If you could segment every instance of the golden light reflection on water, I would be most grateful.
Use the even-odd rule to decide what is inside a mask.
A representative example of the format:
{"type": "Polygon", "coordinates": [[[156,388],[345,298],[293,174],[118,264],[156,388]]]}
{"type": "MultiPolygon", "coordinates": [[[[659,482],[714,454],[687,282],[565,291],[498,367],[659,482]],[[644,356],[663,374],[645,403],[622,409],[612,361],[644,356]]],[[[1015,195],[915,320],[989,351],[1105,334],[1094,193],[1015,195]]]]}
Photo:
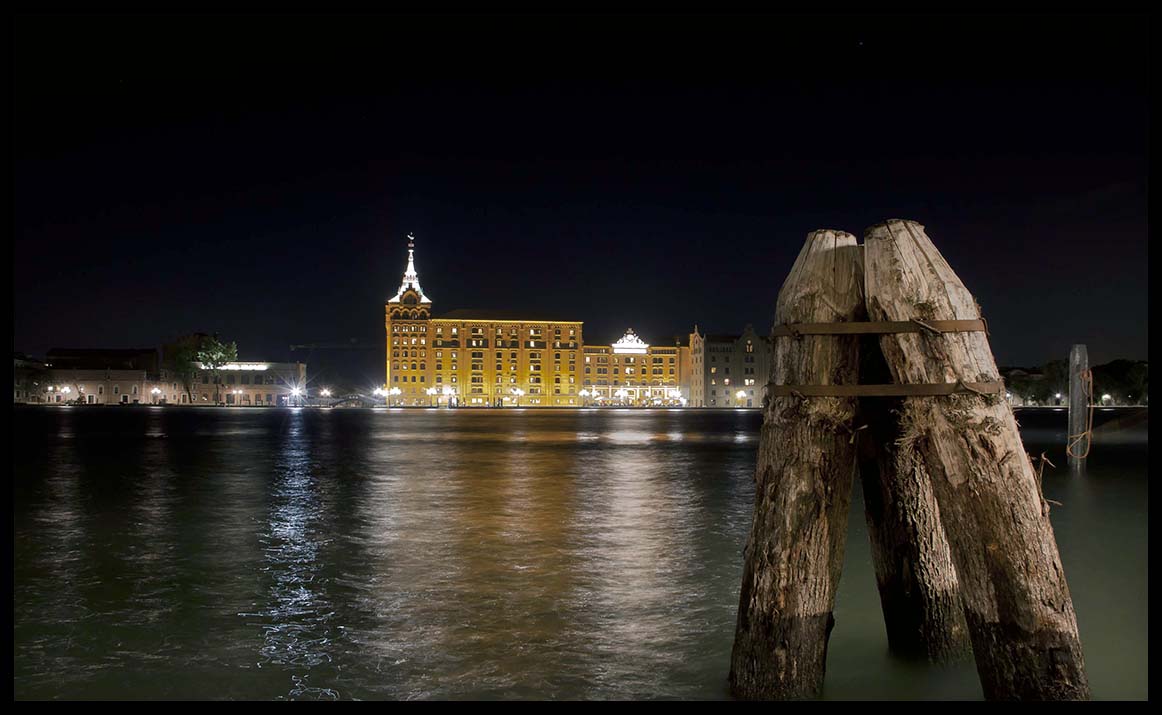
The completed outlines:
{"type": "MultiPolygon", "coordinates": [[[[749,524],[758,415],[729,412],[560,411],[438,412],[179,410],[46,410],[40,428],[22,433],[15,480],[14,687],[18,698],[526,698],[724,697],[743,546],[749,524]]],[[[1117,534],[1119,545],[1145,543],[1147,493],[1140,466],[1101,473],[1100,456],[1084,485],[1047,475],[1046,494],[1063,503],[1053,514],[1097,693],[1136,693],[1146,684],[1147,638],[1116,615],[1147,611],[1130,596],[1146,592],[1146,549],[1110,559],[1092,533],[1117,534]],[[1142,566],[1128,571],[1117,566],[1139,556],[1142,566]],[[1094,607],[1116,600],[1120,611],[1094,607]]],[[[979,697],[971,667],[937,675],[901,667],[888,658],[857,499],[828,665],[828,697],[979,697]]]]}

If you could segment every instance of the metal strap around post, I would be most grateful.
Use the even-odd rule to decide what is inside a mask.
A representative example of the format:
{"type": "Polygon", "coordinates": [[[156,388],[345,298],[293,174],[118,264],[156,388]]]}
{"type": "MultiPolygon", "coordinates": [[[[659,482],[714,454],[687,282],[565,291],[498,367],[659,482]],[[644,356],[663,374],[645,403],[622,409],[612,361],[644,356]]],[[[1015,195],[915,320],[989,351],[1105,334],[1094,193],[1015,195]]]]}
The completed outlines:
{"type": "Polygon", "coordinates": [[[935,334],[962,332],[988,332],[987,322],[983,319],[969,320],[924,320],[916,318],[908,321],[846,322],[780,324],[772,330],[771,336],[799,338],[808,335],[843,335],[866,334],[926,333],[935,334]]]}
{"type": "Polygon", "coordinates": [[[944,396],[958,394],[976,394],[984,396],[1004,393],[1004,383],[999,381],[966,383],[962,381],[952,383],[851,385],[786,385],[768,384],[768,394],[777,397],[898,397],[921,396],[944,396]]]}

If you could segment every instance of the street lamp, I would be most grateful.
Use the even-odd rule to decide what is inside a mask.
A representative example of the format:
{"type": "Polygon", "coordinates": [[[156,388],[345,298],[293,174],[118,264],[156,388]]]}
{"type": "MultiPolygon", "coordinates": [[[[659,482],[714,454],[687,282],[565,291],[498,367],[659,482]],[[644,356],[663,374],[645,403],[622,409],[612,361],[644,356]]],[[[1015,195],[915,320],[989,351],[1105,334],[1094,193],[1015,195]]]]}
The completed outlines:
{"type": "Polygon", "coordinates": [[[742,402],[745,398],[746,394],[744,390],[738,390],[735,396],[740,402],[740,407],[742,406],[742,402]]]}
{"type": "Polygon", "coordinates": [[[153,396],[153,401],[156,405],[159,396],[161,392],[160,388],[155,386],[151,391],[151,393],[153,396]]]}
{"type": "Polygon", "coordinates": [[[291,392],[295,406],[302,407],[302,402],[299,398],[303,395],[303,389],[297,386],[294,386],[291,392]]]}
{"type": "Polygon", "coordinates": [[[430,398],[430,406],[435,406],[435,397],[438,392],[437,388],[433,386],[426,389],[426,393],[430,398]]]}
{"type": "Polygon", "coordinates": [[[397,387],[393,387],[388,390],[389,397],[398,397],[403,391],[397,387]]]}
{"type": "Polygon", "coordinates": [[[320,396],[325,397],[330,397],[332,393],[329,389],[325,388],[323,388],[320,392],[320,396]]]}
{"type": "Polygon", "coordinates": [[[583,399],[583,404],[587,405],[588,399],[591,393],[587,389],[583,389],[578,393],[583,399]]]}
{"type": "Polygon", "coordinates": [[[520,405],[520,399],[525,393],[524,389],[519,388],[515,388],[511,391],[516,397],[516,406],[519,407],[520,405]]]}

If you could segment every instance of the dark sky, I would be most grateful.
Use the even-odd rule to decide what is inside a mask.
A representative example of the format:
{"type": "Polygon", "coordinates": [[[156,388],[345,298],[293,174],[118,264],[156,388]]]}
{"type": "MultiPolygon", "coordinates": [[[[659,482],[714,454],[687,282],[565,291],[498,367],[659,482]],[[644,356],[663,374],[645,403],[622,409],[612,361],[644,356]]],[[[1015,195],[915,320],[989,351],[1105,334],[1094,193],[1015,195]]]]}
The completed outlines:
{"type": "MultiPolygon", "coordinates": [[[[135,17],[16,17],[14,60],[14,349],[39,355],[52,346],[150,346],[189,331],[217,332],[238,342],[243,358],[286,359],[291,343],[383,341],[383,303],[400,284],[409,230],[417,235],[418,273],[438,313],[456,308],[531,309],[585,322],[587,342],[610,342],[629,325],[654,343],[698,325],[717,333],[770,325],[776,294],[808,230],[831,226],[856,233],[885,218],[919,219],[985,310],[1000,364],[1040,364],[1085,341],[1093,361],[1148,357],[1148,17],[791,17],[135,17]]],[[[364,375],[379,374],[380,350],[308,357],[364,375]]]]}

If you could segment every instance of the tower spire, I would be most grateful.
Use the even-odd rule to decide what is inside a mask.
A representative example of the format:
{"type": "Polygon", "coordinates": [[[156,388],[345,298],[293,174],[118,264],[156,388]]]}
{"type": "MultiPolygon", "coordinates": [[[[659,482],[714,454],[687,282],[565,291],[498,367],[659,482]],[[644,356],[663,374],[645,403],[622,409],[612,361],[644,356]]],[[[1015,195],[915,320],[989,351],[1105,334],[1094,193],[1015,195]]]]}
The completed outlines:
{"type": "Polygon", "coordinates": [[[430,303],[431,301],[423,293],[415,267],[414,258],[415,239],[413,234],[409,232],[407,236],[408,240],[408,259],[407,264],[400,288],[395,296],[388,301],[389,303],[394,302],[401,302],[403,294],[410,289],[417,293],[421,303],[430,303]]]}

